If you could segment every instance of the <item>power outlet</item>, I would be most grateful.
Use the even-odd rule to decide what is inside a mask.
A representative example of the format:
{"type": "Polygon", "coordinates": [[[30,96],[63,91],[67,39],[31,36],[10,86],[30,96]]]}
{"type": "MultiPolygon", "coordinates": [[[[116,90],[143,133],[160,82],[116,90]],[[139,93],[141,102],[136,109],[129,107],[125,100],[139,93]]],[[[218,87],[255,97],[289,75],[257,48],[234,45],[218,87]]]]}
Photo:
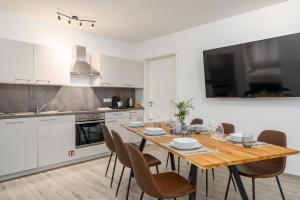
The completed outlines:
{"type": "Polygon", "coordinates": [[[103,98],[103,103],[111,103],[112,102],[112,98],[103,98]]]}

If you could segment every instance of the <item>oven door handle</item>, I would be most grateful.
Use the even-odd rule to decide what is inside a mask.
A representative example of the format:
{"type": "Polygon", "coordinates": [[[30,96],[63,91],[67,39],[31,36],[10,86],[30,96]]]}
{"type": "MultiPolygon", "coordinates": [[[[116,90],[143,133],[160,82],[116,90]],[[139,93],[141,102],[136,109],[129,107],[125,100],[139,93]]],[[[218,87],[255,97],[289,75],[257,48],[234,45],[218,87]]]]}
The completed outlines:
{"type": "Polygon", "coordinates": [[[95,121],[86,121],[80,122],[76,122],[77,125],[85,124],[98,123],[105,123],[105,120],[97,120],[95,121]]]}

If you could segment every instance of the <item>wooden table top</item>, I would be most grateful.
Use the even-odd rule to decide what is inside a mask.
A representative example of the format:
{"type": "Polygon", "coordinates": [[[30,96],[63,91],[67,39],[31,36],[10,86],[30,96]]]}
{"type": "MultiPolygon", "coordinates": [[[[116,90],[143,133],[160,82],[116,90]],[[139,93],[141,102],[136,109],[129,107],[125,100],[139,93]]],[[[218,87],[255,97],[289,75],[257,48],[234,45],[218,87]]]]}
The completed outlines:
{"type": "MultiPolygon", "coordinates": [[[[300,152],[297,150],[291,149],[273,145],[259,146],[254,147],[250,148],[245,148],[240,145],[234,144],[224,141],[220,141],[216,142],[214,139],[210,138],[210,134],[193,134],[184,137],[191,137],[198,140],[200,144],[209,149],[214,149],[218,146],[218,151],[211,151],[188,155],[177,149],[168,146],[168,143],[175,138],[182,137],[182,135],[167,134],[160,136],[150,136],[144,134],[145,127],[136,128],[131,128],[126,124],[122,124],[122,126],[131,132],[142,137],[143,138],[180,157],[202,169],[208,169],[212,168],[223,167],[257,161],[288,156],[297,154],[300,152]]],[[[168,133],[170,129],[164,124],[162,126],[168,133]]],[[[153,127],[153,123],[147,123],[146,127],[153,127]]]]}

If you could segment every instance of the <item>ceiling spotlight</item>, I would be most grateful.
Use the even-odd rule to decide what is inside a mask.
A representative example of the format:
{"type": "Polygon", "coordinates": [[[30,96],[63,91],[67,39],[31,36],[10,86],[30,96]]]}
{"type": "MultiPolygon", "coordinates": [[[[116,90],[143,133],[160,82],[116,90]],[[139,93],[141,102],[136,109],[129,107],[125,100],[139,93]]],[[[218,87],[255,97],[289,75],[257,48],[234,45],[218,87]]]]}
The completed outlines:
{"type": "Polygon", "coordinates": [[[94,23],[91,24],[91,29],[95,28],[94,27],[94,23]]]}
{"type": "Polygon", "coordinates": [[[68,23],[69,24],[71,24],[71,20],[69,18],[68,23]]]}
{"type": "Polygon", "coordinates": [[[79,25],[80,29],[82,26],[82,22],[80,22],[79,25]]]}
{"type": "Polygon", "coordinates": [[[78,16],[74,15],[71,16],[60,12],[55,12],[57,13],[57,17],[58,21],[66,20],[66,21],[69,25],[73,22],[75,24],[79,23],[78,24],[80,29],[81,28],[84,27],[84,23],[88,23],[90,24],[90,28],[93,29],[95,25],[96,21],[95,20],[85,19],[79,18],[78,16]]]}
{"type": "Polygon", "coordinates": [[[60,15],[58,15],[58,19],[60,22],[61,18],[60,15]]]}

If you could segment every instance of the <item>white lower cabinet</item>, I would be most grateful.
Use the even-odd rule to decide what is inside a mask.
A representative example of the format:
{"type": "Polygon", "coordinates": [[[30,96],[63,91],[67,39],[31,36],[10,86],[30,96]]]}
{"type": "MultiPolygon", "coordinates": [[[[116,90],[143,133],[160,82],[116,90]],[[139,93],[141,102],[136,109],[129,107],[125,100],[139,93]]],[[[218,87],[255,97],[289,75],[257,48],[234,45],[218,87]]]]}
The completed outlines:
{"type": "MultiPolygon", "coordinates": [[[[129,111],[129,121],[144,121],[144,111],[142,110],[133,110],[129,111]]],[[[137,143],[141,141],[141,137],[135,134],[131,133],[130,136],[130,142],[137,143]]]]}
{"type": "Polygon", "coordinates": [[[36,132],[37,132],[37,126],[35,118],[29,118],[23,119],[22,117],[18,119],[10,119],[0,120],[0,167],[0,176],[6,175],[27,170],[33,169],[38,167],[37,159],[38,155],[38,150],[37,146],[38,144],[36,132]]]}
{"type": "Polygon", "coordinates": [[[143,121],[144,117],[143,118],[144,112],[143,110],[131,110],[133,111],[114,112],[106,113],[105,116],[105,122],[109,129],[110,130],[114,129],[113,130],[117,131],[125,142],[131,142],[136,143],[141,141],[141,137],[140,137],[129,131],[121,126],[121,124],[126,123],[127,123],[130,121],[143,121]]]}
{"type": "Polygon", "coordinates": [[[122,138],[124,142],[129,142],[130,140],[130,133],[128,133],[128,132],[125,128],[121,127],[122,122],[123,123],[127,123],[128,121],[128,117],[124,118],[125,117],[121,118],[116,118],[110,119],[106,119],[105,124],[108,126],[109,130],[114,130],[119,133],[122,138]]]}
{"type": "Polygon", "coordinates": [[[38,159],[39,167],[60,163],[72,160],[75,158],[75,116],[71,115],[69,116],[60,116],[46,117],[42,117],[38,119],[38,123],[39,153],[38,159]]]}

